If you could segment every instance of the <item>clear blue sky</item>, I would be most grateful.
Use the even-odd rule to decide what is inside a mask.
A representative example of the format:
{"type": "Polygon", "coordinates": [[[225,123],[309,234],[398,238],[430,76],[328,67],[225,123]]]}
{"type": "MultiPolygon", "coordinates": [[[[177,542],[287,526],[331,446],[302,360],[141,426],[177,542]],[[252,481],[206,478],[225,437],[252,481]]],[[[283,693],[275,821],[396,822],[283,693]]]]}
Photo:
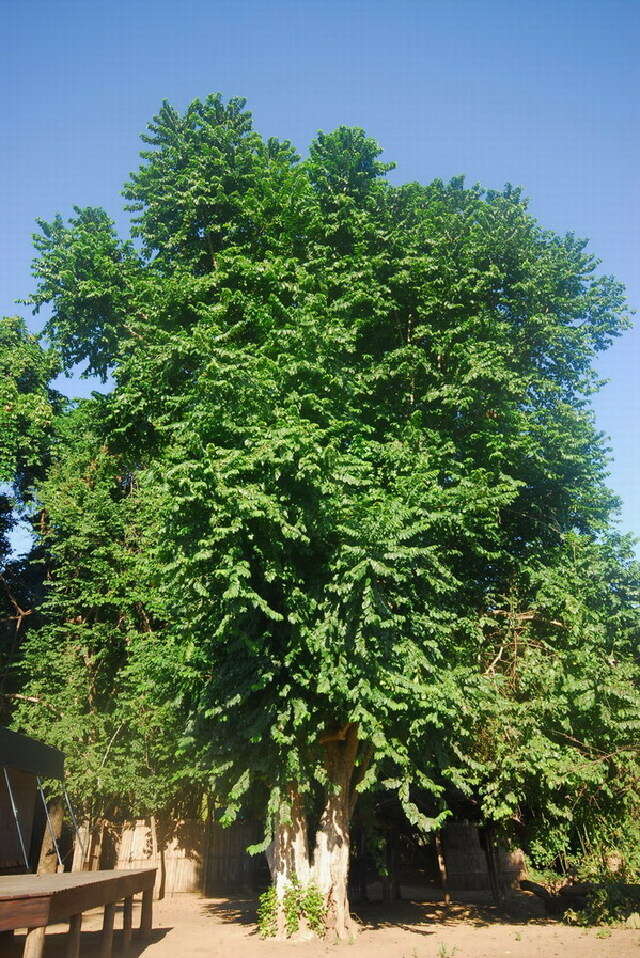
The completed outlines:
{"type": "MultiPolygon", "coordinates": [[[[394,180],[428,180],[464,173],[469,181],[499,188],[507,181],[524,186],[535,214],[547,227],[589,237],[606,270],[625,282],[632,307],[640,310],[639,222],[640,70],[640,0],[248,0],[0,0],[3,42],[0,69],[3,93],[1,170],[0,313],[25,311],[13,301],[30,293],[31,235],[36,217],[70,213],[71,205],[102,205],[124,226],[119,189],[137,162],[138,136],[165,97],[180,107],[210,92],[246,96],[260,132],[291,139],[303,152],[315,131],[344,123],[364,126],[397,164],[394,180]]],[[[634,330],[621,339],[598,364],[602,375],[612,380],[595,402],[599,425],[611,438],[614,458],[610,483],[624,501],[622,528],[640,534],[637,427],[640,410],[640,331],[634,330]]],[[[87,383],[65,382],[71,395],[87,391],[87,383]]]]}

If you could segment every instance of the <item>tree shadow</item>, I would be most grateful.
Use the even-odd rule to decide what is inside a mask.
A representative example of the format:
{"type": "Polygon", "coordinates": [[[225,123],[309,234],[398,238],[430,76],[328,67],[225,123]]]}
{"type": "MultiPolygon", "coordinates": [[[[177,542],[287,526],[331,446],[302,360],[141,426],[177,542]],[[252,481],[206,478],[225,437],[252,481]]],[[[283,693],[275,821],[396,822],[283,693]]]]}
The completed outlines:
{"type": "MultiPolygon", "coordinates": [[[[543,903],[532,894],[516,891],[510,894],[500,910],[493,904],[489,895],[481,892],[464,892],[454,896],[449,907],[442,901],[440,895],[417,895],[394,901],[358,902],[352,906],[351,911],[363,930],[373,930],[385,928],[397,928],[427,937],[437,933],[439,927],[460,924],[483,927],[495,924],[510,925],[539,924],[555,924],[558,920],[545,914],[543,903]]],[[[208,898],[203,900],[203,913],[222,923],[234,923],[252,928],[249,935],[257,935],[257,901],[255,897],[248,895],[229,898],[208,898]]]]}
{"type": "Polygon", "coordinates": [[[476,927],[485,927],[494,924],[511,925],[556,923],[557,920],[546,915],[542,904],[532,895],[516,892],[507,897],[502,908],[497,907],[482,893],[465,892],[452,896],[451,905],[446,905],[442,900],[418,897],[400,900],[358,904],[353,910],[363,927],[373,930],[383,928],[400,927],[406,930],[425,935],[433,934],[437,927],[464,924],[476,927]],[[434,931],[420,930],[425,925],[434,926],[434,931]]]}
{"type": "Polygon", "coordinates": [[[247,926],[255,926],[252,934],[257,934],[257,899],[253,896],[241,896],[232,898],[212,898],[206,899],[203,905],[203,913],[222,923],[232,923],[247,926]]]}

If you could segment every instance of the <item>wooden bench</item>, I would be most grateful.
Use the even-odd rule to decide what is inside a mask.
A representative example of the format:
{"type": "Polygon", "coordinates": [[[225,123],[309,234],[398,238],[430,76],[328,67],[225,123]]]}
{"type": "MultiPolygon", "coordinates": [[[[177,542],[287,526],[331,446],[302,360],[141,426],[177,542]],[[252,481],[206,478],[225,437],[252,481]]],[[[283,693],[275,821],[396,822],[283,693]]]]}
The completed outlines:
{"type": "Polygon", "coordinates": [[[69,920],[66,950],[66,958],[78,958],[79,952],[82,915],[83,911],[104,906],[104,915],[100,957],[110,958],[112,949],[115,903],[123,899],[123,945],[126,952],[131,941],[132,925],[132,901],[135,894],[142,892],[141,930],[146,933],[152,929],[153,892],[156,868],[135,870],[109,870],[49,875],[0,876],[0,940],[4,931],[8,933],[17,928],[28,928],[23,954],[24,958],[42,958],[44,951],[46,925],[69,920]]]}

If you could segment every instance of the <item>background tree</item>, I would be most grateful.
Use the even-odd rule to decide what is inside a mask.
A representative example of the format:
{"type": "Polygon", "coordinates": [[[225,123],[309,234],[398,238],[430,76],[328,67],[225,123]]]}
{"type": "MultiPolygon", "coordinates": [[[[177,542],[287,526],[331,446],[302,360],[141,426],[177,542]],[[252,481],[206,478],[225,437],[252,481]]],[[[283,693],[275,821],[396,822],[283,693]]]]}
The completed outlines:
{"type": "Polygon", "coordinates": [[[0,694],[0,707],[6,715],[17,691],[13,673],[19,646],[40,590],[38,570],[27,566],[12,555],[9,535],[30,504],[35,482],[43,476],[48,460],[54,415],[59,408],[61,397],[48,386],[59,368],[53,351],[41,348],[34,336],[29,335],[23,321],[17,317],[5,317],[0,320],[0,694]]]}
{"type": "MultiPolygon", "coordinates": [[[[167,639],[158,646],[158,609],[149,580],[149,564],[140,546],[146,501],[119,456],[112,454],[101,436],[104,399],[96,395],[68,412],[58,423],[56,442],[46,480],[38,485],[38,504],[44,516],[38,530],[40,550],[47,558],[46,596],[39,609],[40,624],[24,647],[19,666],[29,693],[16,710],[13,721],[65,752],[67,784],[76,806],[88,822],[102,817],[117,821],[167,810],[179,811],[184,790],[180,767],[175,764],[177,714],[171,699],[161,704],[154,694],[152,677],[170,669],[172,679],[176,663],[167,661],[167,639]]],[[[202,793],[192,790],[182,813],[198,814],[202,793]]]]}
{"type": "Polygon", "coordinates": [[[637,733],[640,713],[640,695],[638,662],[640,571],[631,543],[615,533],[597,543],[571,532],[551,554],[522,566],[501,609],[496,609],[489,627],[492,637],[491,660],[484,671],[495,691],[478,711],[476,732],[479,792],[487,819],[506,824],[537,866],[580,869],[584,876],[607,871],[606,854],[614,854],[628,880],[637,880],[640,866],[637,841],[640,818],[637,733]]]}
{"type": "MultiPolygon", "coordinates": [[[[504,750],[495,788],[488,783],[497,766],[478,732],[478,715],[493,716],[493,744],[526,703],[520,772],[541,789],[550,765],[534,768],[524,750],[561,715],[566,689],[558,679],[555,712],[544,708],[543,690],[528,689],[530,672],[502,673],[507,636],[517,616],[548,607],[552,580],[579,607],[586,580],[563,575],[572,553],[594,550],[616,505],[605,486],[606,450],[587,403],[596,383],[591,359],[626,326],[622,288],[610,278],[599,278],[583,241],[541,230],[515,188],[484,192],[461,181],[391,186],[377,144],[356,128],[318,135],[303,163],[289,145],[255,134],[243,100],[222,101],[218,95],[193,103],[182,116],[165,103],[150,127],[148,152],[124,191],[136,216],[132,243],[119,241],[103,212],[78,208],[69,223],[40,224],[34,305],[51,304],[47,332],[68,365],[79,360],[116,383],[101,417],[109,455],[145,498],[140,524],[119,511],[118,542],[133,529],[144,558],[144,585],[159,623],[154,655],[141,642],[131,683],[150,690],[162,716],[182,727],[181,756],[227,800],[231,819],[247,796],[264,793],[278,902],[294,875],[319,886],[330,927],[343,937],[351,932],[347,895],[349,820],[360,791],[381,785],[395,789],[409,818],[424,829],[443,818],[447,786],[481,795],[487,814],[499,819],[519,803],[504,750]],[[427,820],[414,800],[417,787],[440,801],[440,812],[427,820]]],[[[585,643],[579,667],[601,701],[594,678],[603,662],[602,623],[591,631],[580,616],[544,633],[567,683],[575,643],[585,643]]],[[[631,703],[636,680],[629,642],[620,640],[619,703],[631,703]]],[[[110,589],[114,566],[96,570],[88,563],[88,589],[110,589]]],[[[124,639],[111,618],[100,645],[107,657],[124,639]]],[[[584,743],[580,709],[564,718],[563,733],[584,743]]],[[[34,641],[29,671],[36,683],[43,654],[34,641]]],[[[631,725],[619,721],[619,748],[625,749],[631,725]]],[[[89,501],[86,516],[104,507],[89,501]]]]}

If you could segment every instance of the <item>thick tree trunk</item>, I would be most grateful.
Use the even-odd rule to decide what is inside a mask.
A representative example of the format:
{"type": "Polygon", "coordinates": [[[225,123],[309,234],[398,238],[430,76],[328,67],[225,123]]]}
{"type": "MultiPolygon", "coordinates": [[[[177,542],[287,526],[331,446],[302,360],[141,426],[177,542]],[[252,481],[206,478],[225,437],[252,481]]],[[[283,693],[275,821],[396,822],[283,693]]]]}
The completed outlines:
{"type": "Polygon", "coordinates": [[[296,878],[303,884],[308,883],[310,875],[307,829],[307,820],[299,790],[296,785],[291,785],[286,793],[290,812],[281,815],[276,823],[274,840],[268,852],[268,859],[273,881],[280,898],[289,883],[296,878]]]}
{"type": "MultiPolygon", "coordinates": [[[[286,798],[288,809],[276,821],[275,836],[266,853],[278,904],[276,934],[278,938],[287,938],[283,896],[295,880],[303,887],[313,884],[319,891],[324,901],[326,912],[326,931],[342,940],[352,937],[357,929],[349,913],[348,890],[349,856],[349,823],[355,803],[352,779],[358,750],[358,733],[356,724],[349,724],[336,732],[325,735],[321,740],[325,753],[324,759],[328,780],[325,803],[315,836],[313,864],[310,859],[308,840],[308,822],[302,798],[296,785],[289,785],[286,798]]],[[[303,917],[295,937],[304,939],[314,937],[303,917]]],[[[363,770],[371,756],[368,752],[360,758],[363,770]]]]}
{"type": "MultiPolygon", "coordinates": [[[[285,919],[283,901],[286,890],[295,879],[303,886],[310,882],[310,870],[308,840],[308,825],[303,803],[298,787],[292,784],[287,791],[287,800],[289,807],[289,812],[279,816],[276,823],[274,840],[267,851],[267,858],[278,901],[277,926],[277,938],[286,938],[285,919]]],[[[307,937],[305,928],[301,928],[298,937],[307,937]]]]}
{"type": "Polygon", "coordinates": [[[351,783],[358,746],[357,726],[349,725],[339,737],[325,741],[325,764],[328,776],[328,784],[326,802],[316,835],[313,870],[313,879],[325,901],[327,913],[327,930],[340,939],[347,939],[354,935],[355,927],[349,912],[348,891],[349,850],[349,824],[352,807],[351,783]]]}

